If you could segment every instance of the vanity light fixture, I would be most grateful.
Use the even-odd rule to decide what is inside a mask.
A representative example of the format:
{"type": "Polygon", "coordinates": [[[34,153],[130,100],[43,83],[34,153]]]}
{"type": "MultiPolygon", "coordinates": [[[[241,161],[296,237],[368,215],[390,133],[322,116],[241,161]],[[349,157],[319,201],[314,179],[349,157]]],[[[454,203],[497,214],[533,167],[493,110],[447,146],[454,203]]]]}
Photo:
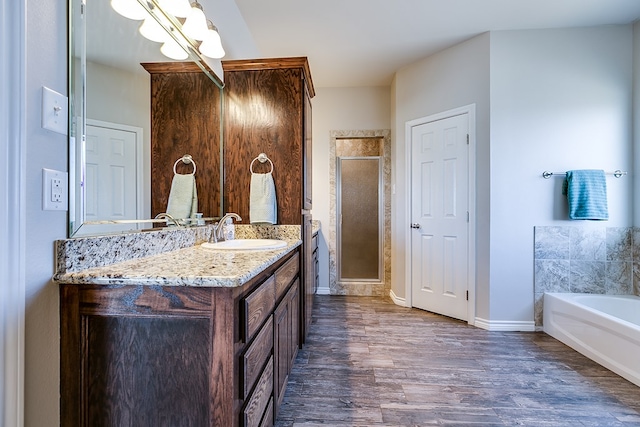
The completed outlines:
{"type": "Polygon", "coordinates": [[[225,52],[222,45],[220,36],[217,29],[210,20],[207,20],[207,24],[208,28],[207,33],[205,37],[199,47],[200,53],[210,58],[219,59],[225,56],[225,52]]]}
{"type": "Polygon", "coordinates": [[[162,9],[167,12],[178,18],[186,18],[191,11],[191,5],[189,0],[159,0],[159,4],[162,9]]]}
{"type": "Polygon", "coordinates": [[[191,2],[191,10],[182,27],[184,34],[192,39],[201,41],[206,37],[208,29],[207,24],[207,20],[202,7],[197,1],[191,2]]]}
{"type": "Polygon", "coordinates": [[[136,20],[141,20],[146,18],[149,14],[141,4],[136,0],[111,0],[110,2],[111,6],[116,12],[125,17],[129,19],[136,20]]]}
{"type": "Polygon", "coordinates": [[[172,59],[177,60],[184,60],[188,58],[188,54],[186,50],[177,42],[171,38],[164,42],[160,50],[164,55],[172,59]]]}
{"type": "Polygon", "coordinates": [[[225,54],[218,31],[211,21],[206,18],[201,4],[197,0],[189,4],[189,0],[110,0],[112,8],[121,15],[127,18],[135,20],[144,20],[139,28],[139,33],[149,40],[163,44],[160,50],[166,56],[175,60],[187,60],[190,51],[196,56],[204,56],[215,59],[223,58],[225,54]]]}
{"type": "Polygon", "coordinates": [[[167,33],[165,29],[157,22],[155,18],[150,15],[149,14],[139,28],[139,33],[149,40],[156,42],[163,43],[167,41],[170,37],[167,33]]]}

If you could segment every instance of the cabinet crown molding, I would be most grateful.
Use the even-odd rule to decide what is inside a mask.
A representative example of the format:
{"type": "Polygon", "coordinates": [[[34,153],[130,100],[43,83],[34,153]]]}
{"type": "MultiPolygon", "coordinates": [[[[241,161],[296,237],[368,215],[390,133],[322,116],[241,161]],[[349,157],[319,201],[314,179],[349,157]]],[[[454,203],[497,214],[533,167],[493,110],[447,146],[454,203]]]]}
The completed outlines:
{"type": "Polygon", "coordinates": [[[222,61],[223,72],[267,70],[270,69],[281,69],[302,68],[303,72],[303,76],[307,82],[307,87],[311,98],[315,97],[315,90],[313,84],[307,57],[287,57],[283,58],[268,58],[258,59],[236,60],[230,60],[222,61]]]}

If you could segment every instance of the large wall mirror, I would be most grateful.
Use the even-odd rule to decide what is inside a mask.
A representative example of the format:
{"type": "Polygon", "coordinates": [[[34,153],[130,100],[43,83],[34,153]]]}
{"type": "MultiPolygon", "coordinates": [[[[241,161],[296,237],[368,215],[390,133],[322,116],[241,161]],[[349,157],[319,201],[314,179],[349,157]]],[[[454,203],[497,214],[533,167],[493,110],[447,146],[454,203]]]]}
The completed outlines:
{"type": "MultiPolygon", "coordinates": [[[[157,186],[152,177],[156,172],[151,165],[162,153],[153,153],[151,113],[153,95],[151,91],[151,73],[142,64],[172,62],[160,50],[162,44],[148,40],[138,32],[143,21],[128,19],[117,13],[110,5],[110,0],[69,0],[70,53],[69,58],[70,129],[69,136],[69,236],[73,237],[147,229],[156,224],[150,220],[157,214],[152,206],[156,201],[157,186]]],[[[182,64],[194,66],[213,83],[220,104],[210,116],[210,120],[217,121],[216,129],[222,129],[222,83],[214,71],[192,50],[182,64]]],[[[215,168],[215,174],[208,174],[207,193],[222,194],[222,161],[215,164],[197,164],[198,171],[215,168]]],[[[203,213],[205,217],[219,217],[222,210],[222,196],[216,196],[216,203],[203,213]]],[[[222,135],[219,131],[216,135],[209,135],[210,150],[221,152],[222,135]]],[[[189,154],[189,147],[179,148],[180,138],[173,138],[174,152],[189,154]]],[[[139,3],[151,8],[157,7],[157,2],[153,0],[139,3]]],[[[178,171],[187,171],[192,166],[179,162],[178,171]]],[[[170,178],[174,172],[170,167],[162,167],[170,178]]],[[[179,109],[181,105],[166,105],[167,108],[179,109]]]]}

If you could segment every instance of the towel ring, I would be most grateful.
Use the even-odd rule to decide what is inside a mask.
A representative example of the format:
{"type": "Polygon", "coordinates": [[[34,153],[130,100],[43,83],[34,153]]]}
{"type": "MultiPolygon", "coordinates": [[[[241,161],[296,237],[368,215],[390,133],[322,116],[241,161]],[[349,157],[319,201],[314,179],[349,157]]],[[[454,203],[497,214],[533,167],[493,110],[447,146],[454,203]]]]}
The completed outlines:
{"type": "Polygon", "coordinates": [[[176,170],[177,164],[181,161],[186,164],[192,163],[193,167],[193,171],[190,175],[195,175],[196,171],[196,164],[191,155],[187,154],[175,161],[173,168],[174,175],[178,175],[176,170]]]}
{"type": "Polygon", "coordinates": [[[269,159],[265,153],[260,153],[257,157],[253,159],[250,165],[250,172],[253,173],[253,165],[256,160],[260,161],[260,163],[264,163],[268,160],[271,166],[271,170],[269,173],[273,173],[274,167],[273,162],[269,159]]]}

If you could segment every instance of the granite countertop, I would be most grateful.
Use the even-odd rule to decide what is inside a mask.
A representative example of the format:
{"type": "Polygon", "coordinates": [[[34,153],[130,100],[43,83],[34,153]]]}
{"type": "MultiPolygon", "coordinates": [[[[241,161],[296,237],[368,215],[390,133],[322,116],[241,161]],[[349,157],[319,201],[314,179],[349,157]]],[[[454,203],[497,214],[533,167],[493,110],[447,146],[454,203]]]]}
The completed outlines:
{"type": "Polygon", "coordinates": [[[234,287],[241,286],[302,244],[300,239],[286,239],[287,247],[274,250],[234,251],[205,249],[198,245],[163,253],[116,263],[104,266],[84,269],[79,271],[59,272],[53,278],[55,282],[74,284],[187,286],[210,287],[234,287]]]}

